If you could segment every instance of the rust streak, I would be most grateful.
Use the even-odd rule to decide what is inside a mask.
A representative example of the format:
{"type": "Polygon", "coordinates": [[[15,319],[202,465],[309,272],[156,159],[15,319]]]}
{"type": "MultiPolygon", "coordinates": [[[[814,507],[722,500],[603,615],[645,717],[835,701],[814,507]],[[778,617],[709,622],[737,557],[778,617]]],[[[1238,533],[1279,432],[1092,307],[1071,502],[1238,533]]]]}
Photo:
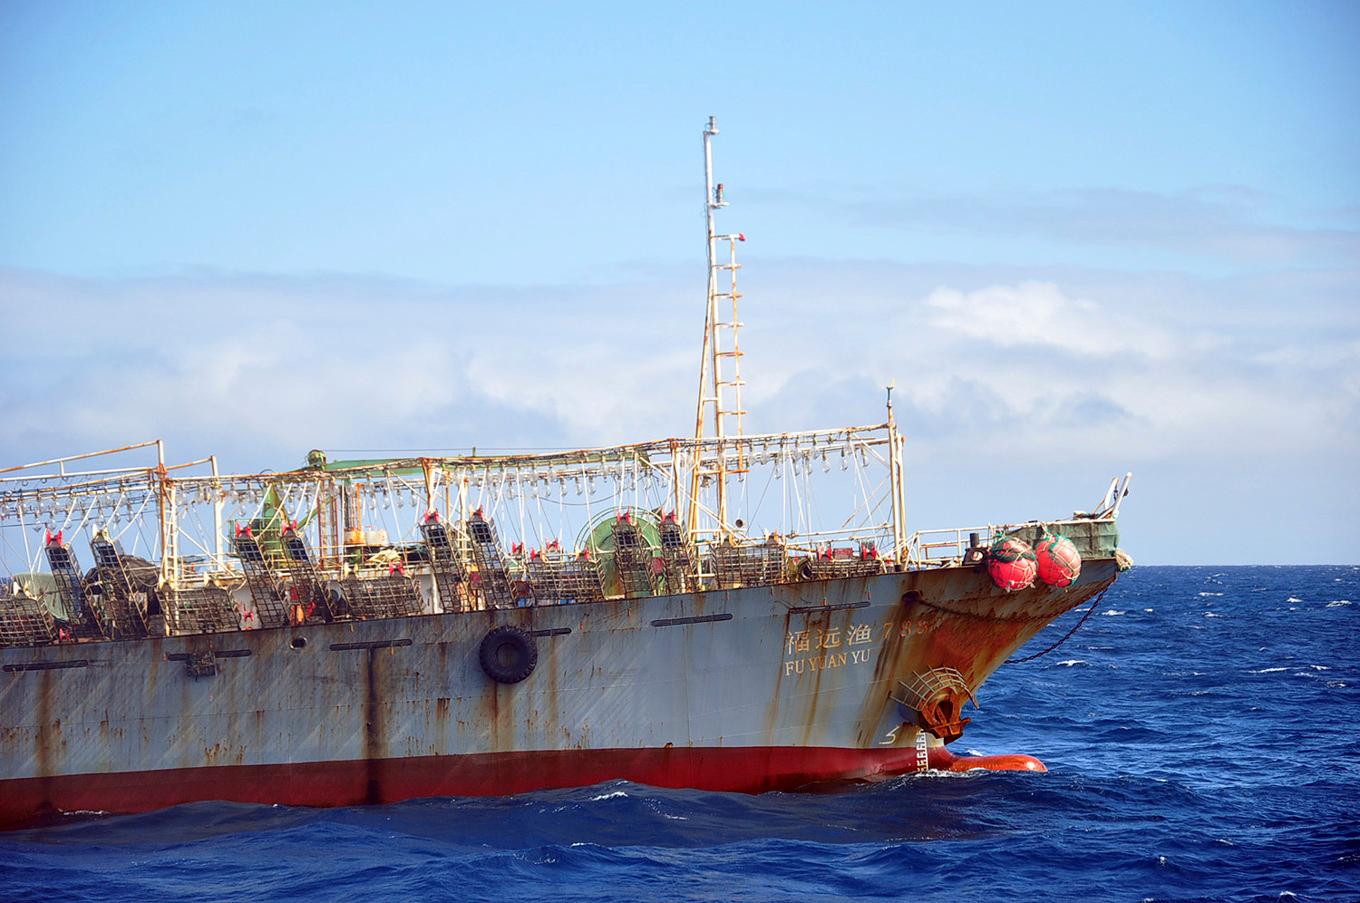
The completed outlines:
{"type": "MultiPolygon", "coordinates": [[[[903,657],[909,644],[906,636],[898,629],[892,629],[881,644],[875,662],[873,678],[867,688],[856,725],[856,741],[860,747],[869,746],[875,738],[875,733],[890,701],[889,697],[893,682],[899,674],[903,657]]],[[[919,592],[915,589],[918,579],[916,574],[905,575],[898,587],[903,591],[902,604],[894,608],[894,622],[913,607],[915,600],[920,598],[919,592]]]]}
{"type": "Polygon", "coordinates": [[[547,688],[548,696],[547,703],[546,724],[541,728],[544,735],[543,742],[553,743],[559,732],[561,721],[561,711],[559,693],[559,669],[558,654],[559,644],[549,640],[547,647],[547,656],[540,655],[538,669],[547,668],[547,688]]]}
{"type": "Polygon", "coordinates": [[[51,798],[51,786],[54,774],[54,766],[52,745],[53,739],[51,728],[53,703],[53,671],[43,671],[39,673],[37,715],[35,738],[36,747],[35,752],[38,776],[41,780],[42,810],[47,811],[55,810],[51,798]]]}
{"type": "Polygon", "coordinates": [[[365,781],[364,802],[375,804],[382,801],[381,773],[381,760],[386,757],[386,741],[379,687],[381,669],[379,655],[381,650],[370,648],[366,652],[364,715],[365,719],[363,748],[365,781]]]}
{"type": "Polygon", "coordinates": [[[787,638],[791,632],[791,625],[792,613],[786,610],[784,616],[784,632],[780,637],[779,654],[776,660],[777,667],[775,684],[771,699],[766,711],[766,716],[764,728],[765,742],[772,745],[774,741],[774,736],[777,726],[781,700],[782,679],[784,675],[784,653],[786,648],[787,638]]]}
{"type": "MultiPolygon", "coordinates": [[[[826,670],[825,666],[827,653],[825,649],[814,650],[814,655],[821,656],[822,666],[812,669],[813,677],[813,685],[808,704],[808,708],[803,725],[801,745],[809,745],[814,730],[816,726],[816,717],[820,698],[823,675],[826,670]]],[[[814,626],[819,627],[823,636],[829,628],[831,619],[829,613],[820,613],[808,617],[808,630],[812,630],[814,626]]]]}

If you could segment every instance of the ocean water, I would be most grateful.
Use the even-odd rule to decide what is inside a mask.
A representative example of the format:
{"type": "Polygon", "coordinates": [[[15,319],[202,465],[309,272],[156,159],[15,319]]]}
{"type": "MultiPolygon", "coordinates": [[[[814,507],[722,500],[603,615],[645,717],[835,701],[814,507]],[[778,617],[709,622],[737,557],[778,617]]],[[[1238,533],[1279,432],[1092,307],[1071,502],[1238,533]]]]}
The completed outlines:
{"type": "MultiPolygon", "coordinates": [[[[980,690],[982,709],[955,750],[1034,753],[1049,765],[1049,774],[924,775],[812,793],[747,795],[661,790],[625,783],[496,799],[439,799],[366,809],[313,810],[203,803],[140,816],[79,817],[39,830],[0,835],[0,896],[7,900],[196,899],[798,900],[843,899],[1360,900],[1360,568],[1346,567],[1134,568],[1107,594],[1081,630],[1059,650],[1033,663],[1005,667],[980,690]]],[[[1036,639],[1034,649],[1060,635],[1080,613],[1071,613],[1036,639]]]]}

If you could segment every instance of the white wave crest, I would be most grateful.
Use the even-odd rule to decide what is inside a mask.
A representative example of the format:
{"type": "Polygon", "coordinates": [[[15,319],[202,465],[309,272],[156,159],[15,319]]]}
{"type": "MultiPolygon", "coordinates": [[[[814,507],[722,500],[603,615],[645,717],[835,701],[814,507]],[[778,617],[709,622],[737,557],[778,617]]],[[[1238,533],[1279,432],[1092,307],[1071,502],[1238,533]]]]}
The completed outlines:
{"type": "Polygon", "coordinates": [[[1101,613],[1104,616],[1117,616],[1126,614],[1125,611],[1116,610],[1112,609],[1108,609],[1101,613]]]}
{"type": "Polygon", "coordinates": [[[1201,597],[1218,597],[1223,596],[1223,593],[1219,592],[1201,592],[1197,594],[1201,597]]]}
{"type": "Polygon", "coordinates": [[[1058,666],[1071,667],[1080,664],[1086,664],[1085,660],[1075,659],[1069,659],[1057,663],[1058,666]]]}
{"type": "Polygon", "coordinates": [[[1348,606],[1353,603],[1349,600],[1342,599],[1344,600],[1337,600],[1331,601],[1326,604],[1326,607],[1335,607],[1348,606]]]}
{"type": "Polygon", "coordinates": [[[980,767],[961,771],[947,771],[932,769],[922,772],[917,772],[910,775],[914,779],[966,779],[992,773],[985,769],[980,767]]]}
{"type": "Polygon", "coordinates": [[[629,794],[620,790],[600,795],[590,798],[590,802],[601,801],[621,797],[626,798],[629,794]]]}
{"type": "Polygon", "coordinates": [[[1288,603],[1298,603],[1303,601],[1302,599],[1293,596],[1289,596],[1285,601],[1288,603]]]}
{"type": "Polygon", "coordinates": [[[1255,674],[1260,674],[1281,672],[1287,670],[1287,667],[1271,667],[1262,669],[1249,671],[1248,673],[1255,674]]]}

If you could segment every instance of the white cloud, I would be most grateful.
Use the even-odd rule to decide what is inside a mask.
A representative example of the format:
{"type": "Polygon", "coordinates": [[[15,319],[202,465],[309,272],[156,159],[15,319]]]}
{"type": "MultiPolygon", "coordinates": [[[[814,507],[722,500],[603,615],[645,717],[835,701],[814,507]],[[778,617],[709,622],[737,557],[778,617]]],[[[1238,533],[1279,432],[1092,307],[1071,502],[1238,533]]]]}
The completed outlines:
{"type": "Polygon", "coordinates": [[[930,321],[936,328],[985,342],[1006,346],[1049,346],[1088,357],[1107,357],[1114,353],[1130,352],[1162,359],[1183,348],[1185,343],[1167,332],[1126,313],[1104,307],[1086,299],[1068,297],[1054,283],[1026,282],[1014,285],[995,285],[974,291],[938,288],[927,297],[926,304],[937,312],[930,321]]]}
{"type": "MultiPolygon", "coordinates": [[[[744,307],[748,430],[795,429],[881,420],[884,383],[896,376],[898,411],[910,441],[912,513],[931,526],[976,518],[1034,516],[1089,503],[1105,477],[1132,465],[1147,490],[1177,480],[1186,505],[1205,511],[1240,489],[1244,474],[1271,486],[1290,485],[1299,460],[1354,498],[1342,475],[1360,452],[1360,367],[1354,322],[1328,301],[1306,318],[1251,300],[1250,285],[1089,272],[1052,274],[820,261],[760,261],[744,307]]],[[[0,459],[8,464],[162,435],[178,460],[218,452],[227,470],[294,467],[309,448],[369,449],[588,445],[685,433],[692,425],[702,303],[686,273],[667,283],[591,288],[453,288],[340,276],[282,278],[200,274],[172,279],[77,280],[0,270],[0,409],[0,459]]],[[[1294,290],[1296,298],[1339,295],[1336,281],[1274,274],[1272,293],[1294,290]]]]}
{"type": "Polygon", "coordinates": [[[776,406],[793,418],[815,397],[817,410],[848,408],[847,399],[828,397],[851,385],[871,402],[854,410],[881,417],[881,386],[895,376],[913,439],[945,460],[977,455],[980,447],[1004,447],[1009,454],[1035,457],[1076,454],[1114,462],[1182,456],[1237,459],[1286,451],[1355,449],[1357,442],[1355,416],[1360,400],[1347,386],[1345,356],[1330,354],[1263,365],[1256,358],[1281,345],[1323,347],[1314,333],[1326,322],[1333,334],[1345,332],[1345,318],[1318,309],[1311,317],[1282,317],[1279,305],[1256,305],[1236,282],[1204,281],[1187,292],[1183,276],[1159,280],[1086,272],[1064,280],[1083,286],[1079,293],[1066,291],[1060,282],[1022,278],[984,283],[976,270],[948,274],[912,272],[912,268],[866,265],[880,276],[855,285],[852,314],[815,302],[841,282],[838,268],[820,282],[801,278],[780,286],[780,306],[793,308],[795,326],[782,327],[778,343],[752,336],[753,375],[777,388],[757,395],[753,407],[776,406]]]}

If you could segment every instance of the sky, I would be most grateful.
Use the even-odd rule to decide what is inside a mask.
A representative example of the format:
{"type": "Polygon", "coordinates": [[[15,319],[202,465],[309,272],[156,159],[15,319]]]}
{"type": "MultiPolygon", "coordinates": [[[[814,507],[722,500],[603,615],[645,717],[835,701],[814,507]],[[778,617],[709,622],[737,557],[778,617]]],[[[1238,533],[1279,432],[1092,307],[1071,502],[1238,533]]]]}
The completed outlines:
{"type": "Polygon", "coordinates": [[[747,429],[776,431],[881,422],[889,380],[906,440],[909,529],[1055,517],[1092,506],[1113,474],[1135,473],[1120,519],[1123,545],[1138,563],[1354,563],[1360,440],[1360,6],[1350,3],[723,4],[181,3],[61,4],[0,0],[0,465],[164,436],[175,459],[215,454],[236,471],[298,467],[309,449],[552,448],[684,435],[692,426],[704,300],[702,124],[716,114],[715,165],[730,202],[718,227],[748,235],[741,247],[747,429]]]}

